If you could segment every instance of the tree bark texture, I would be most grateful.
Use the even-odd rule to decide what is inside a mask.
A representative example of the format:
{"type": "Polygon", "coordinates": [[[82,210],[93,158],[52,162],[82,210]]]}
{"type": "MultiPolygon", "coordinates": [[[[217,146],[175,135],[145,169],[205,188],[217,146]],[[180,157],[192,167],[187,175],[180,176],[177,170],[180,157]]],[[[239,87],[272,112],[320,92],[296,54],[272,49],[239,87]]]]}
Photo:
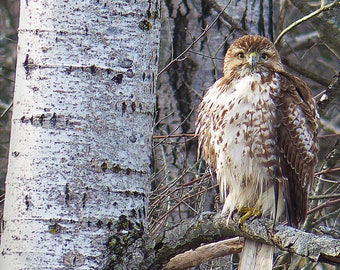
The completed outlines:
{"type": "Polygon", "coordinates": [[[116,0],[107,1],[77,0],[69,1],[21,0],[16,85],[15,91],[9,164],[6,186],[6,195],[0,263],[0,269],[97,269],[114,265],[118,268],[139,269],[144,260],[143,238],[145,230],[149,188],[151,141],[155,95],[154,90],[158,59],[160,4],[158,0],[133,2],[116,0]]]}
{"type": "MultiPolygon", "coordinates": [[[[161,265],[166,264],[168,260],[178,254],[190,249],[194,249],[203,244],[210,243],[233,237],[236,235],[242,236],[271,245],[273,245],[285,251],[291,252],[304,257],[307,257],[313,261],[325,262],[336,265],[340,263],[340,240],[329,236],[322,236],[306,232],[284,225],[278,225],[274,226],[273,222],[266,219],[255,219],[244,223],[242,227],[239,226],[239,216],[235,213],[227,226],[226,221],[226,216],[214,213],[203,213],[200,217],[194,220],[184,222],[168,231],[161,237],[156,240],[156,247],[160,247],[156,251],[155,269],[161,265]]],[[[181,257],[176,258],[181,260],[181,257]]]]}
{"type": "Polygon", "coordinates": [[[164,269],[167,270],[176,270],[187,269],[191,267],[194,267],[204,262],[220,257],[241,252],[243,245],[243,241],[238,237],[229,239],[223,240],[217,242],[204,245],[197,248],[189,250],[172,258],[169,262],[164,269]]]}

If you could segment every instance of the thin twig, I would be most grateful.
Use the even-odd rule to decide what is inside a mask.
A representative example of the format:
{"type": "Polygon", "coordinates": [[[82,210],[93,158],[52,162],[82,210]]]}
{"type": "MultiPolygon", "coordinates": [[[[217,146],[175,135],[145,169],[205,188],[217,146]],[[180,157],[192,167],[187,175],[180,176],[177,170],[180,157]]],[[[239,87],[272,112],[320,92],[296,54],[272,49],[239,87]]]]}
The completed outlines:
{"type": "Polygon", "coordinates": [[[195,194],[190,194],[184,197],[180,198],[180,200],[172,207],[165,213],[160,217],[158,217],[158,219],[153,223],[158,223],[163,219],[168,216],[169,216],[170,213],[176,209],[179,205],[183,203],[187,200],[195,196],[197,196],[210,190],[215,188],[215,186],[210,186],[198,192],[193,193],[195,194]]]}
{"type": "Polygon", "coordinates": [[[339,1],[334,1],[334,2],[318,9],[311,13],[298,20],[291,24],[282,31],[276,39],[274,43],[274,45],[277,45],[280,41],[283,36],[288,32],[300,24],[308,20],[322,12],[326,11],[330,9],[335,6],[339,5],[340,3],[339,1]]]}
{"type": "Polygon", "coordinates": [[[322,135],[318,136],[319,141],[320,140],[323,140],[332,138],[336,138],[340,137],[340,133],[334,133],[336,134],[332,134],[322,135]]]}
{"type": "Polygon", "coordinates": [[[322,115],[325,110],[325,109],[335,98],[335,97],[339,95],[340,91],[340,71],[338,71],[337,74],[334,75],[333,78],[332,82],[327,86],[327,88],[320,98],[320,99],[317,100],[317,102],[319,109],[319,113],[322,115]]]}
{"type": "Polygon", "coordinates": [[[319,195],[309,196],[309,200],[319,200],[323,199],[336,198],[340,198],[340,194],[338,193],[334,193],[336,194],[329,194],[319,195]]]}
{"type": "Polygon", "coordinates": [[[321,172],[317,172],[313,175],[318,176],[323,174],[327,174],[336,172],[340,172],[340,168],[331,168],[333,169],[328,169],[320,171],[321,172]]]}
{"type": "Polygon", "coordinates": [[[164,143],[167,138],[175,133],[182,125],[191,115],[195,108],[192,108],[192,109],[186,117],[178,126],[178,127],[173,130],[169,135],[153,146],[153,148],[155,148],[162,144],[163,143],[164,143]]]}
{"type": "Polygon", "coordinates": [[[308,215],[319,210],[324,208],[327,207],[340,203],[340,199],[334,199],[336,200],[331,200],[324,203],[308,211],[307,214],[308,215]]]}
{"type": "Polygon", "coordinates": [[[281,1],[280,4],[279,16],[278,16],[276,32],[279,33],[281,32],[284,27],[284,23],[286,15],[289,9],[289,7],[291,4],[289,0],[283,0],[285,1],[281,1]]]}
{"type": "Polygon", "coordinates": [[[11,103],[4,111],[0,116],[0,119],[2,119],[12,107],[13,106],[13,102],[11,102],[11,103]]]}
{"type": "Polygon", "coordinates": [[[312,223],[313,227],[316,227],[321,223],[325,221],[330,221],[332,217],[338,216],[340,212],[340,209],[336,209],[338,210],[328,212],[327,214],[323,215],[318,219],[312,223]]]}
{"type": "Polygon", "coordinates": [[[283,57],[281,57],[282,63],[305,77],[306,77],[318,83],[323,86],[327,87],[330,83],[330,82],[328,79],[324,78],[313,72],[302,67],[296,63],[291,63],[287,58],[283,57]]]}
{"type": "Polygon", "coordinates": [[[198,52],[191,50],[188,51],[191,53],[196,54],[210,59],[222,61],[224,60],[224,58],[214,57],[213,57],[209,55],[198,52]]]}
{"type": "MultiPolygon", "coordinates": [[[[152,138],[155,139],[162,139],[175,138],[190,137],[194,137],[199,136],[199,134],[191,133],[184,133],[182,134],[177,134],[159,135],[153,135],[152,138]]],[[[318,136],[318,139],[323,140],[332,138],[336,138],[340,137],[340,133],[336,133],[334,134],[330,134],[318,136]]]]}
{"type": "Polygon", "coordinates": [[[166,139],[170,138],[174,138],[189,137],[195,137],[195,134],[193,133],[186,133],[184,134],[178,134],[162,135],[155,135],[151,137],[154,139],[162,139],[166,138],[166,139]]]}
{"type": "Polygon", "coordinates": [[[193,46],[194,45],[208,32],[217,21],[225,10],[229,5],[231,1],[232,0],[229,0],[227,4],[226,5],[212,22],[209,26],[207,26],[201,34],[181,53],[174,59],[167,64],[158,74],[157,76],[159,76],[166,70],[175,62],[182,58],[193,46]]]}
{"type": "MultiPolygon", "coordinates": [[[[210,0],[204,0],[204,2],[211,7],[217,12],[221,13],[221,18],[223,18],[232,28],[237,30],[241,32],[244,36],[245,35],[249,33],[244,29],[243,29],[242,25],[241,25],[234,21],[233,17],[224,12],[225,8],[222,11],[222,7],[216,2],[218,1],[210,0]]],[[[229,5],[230,1],[228,4],[229,5]]]]}

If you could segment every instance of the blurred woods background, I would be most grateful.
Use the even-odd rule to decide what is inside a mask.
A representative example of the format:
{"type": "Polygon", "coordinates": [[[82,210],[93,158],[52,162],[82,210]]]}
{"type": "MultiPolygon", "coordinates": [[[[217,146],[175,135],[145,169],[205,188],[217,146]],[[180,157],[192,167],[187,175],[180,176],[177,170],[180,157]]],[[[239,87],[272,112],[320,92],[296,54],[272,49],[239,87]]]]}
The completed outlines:
{"type": "MultiPolygon", "coordinates": [[[[320,151],[316,175],[310,198],[310,213],[303,229],[319,234],[327,233],[339,238],[340,195],[339,182],[340,170],[339,166],[340,148],[339,80],[334,77],[339,71],[339,58],[340,38],[339,27],[340,21],[339,2],[327,1],[287,1],[259,0],[255,1],[175,0],[164,0],[162,4],[162,28],[157,97],[155,119],[152,190],[149,208],[150,231],[156,236],[165,229],[175,226],[183,220],[196,217],[205,211],[219,211],[221,208],[217,186],[213,174],[201,160],[197,160],[197,140],[193,137],[197,107],[205,90],[216,80],[222,76],[223,57],[230,44],[237,38],[247,33],[264,35],[274,41],[286,27],[318,9],[325,7],[317,16],[304,20],[285,34],[277,45],[286,69],[306,81],[316,97],[320,100],[323,91],[333,83],[338,90],[333,92],[334,99],[321,112],[319,133],[320,151]],[[330,3],[332,8],[327,8],[330,3]]],[[[4,192],[10,133],[11,104],[14,85],[19,0],[1,0],[0,5],[0,129],[0,202],[3,207],[4,192]]],[[[232,266],[233,256],[205,263],[196,269],[220,269],[232,266]]],[[[300,269],[304,265],[308,269],[314,269],[316,263],[308,263],[305,259],[295,258],[293,262],[294,269],[300,269]]],[[[281,262],[282,252],[277,252],[277,267],[281,262]]],[[[328,266],[319,264],[317,269],[333,269],[328,266]]]]}
{"type": "MultiPolygon", "coordinates": [[[[194,217],[205,211],[219,211],[221,207],[216,182],[211,173],[201,160],[197,160],[197,140],[191,136],[194,132],[197,107],[205,90],[216,80],[222,76],[223,57],[230,44],[237,38],[247,33],[265,35],[273,41],[286,27],[321,7],[333,2],[317,1],[228,1],[204,0],[168,0],[163,3],[161,44],[154,140],[154,177],[152,181],[152,192],[149,212],[152,233],[161,233],[164,228],[175,226],[182,220],[194,217]],[[296,7],[292,2],[299,2],[296,7]]],[[[319,163],[310,201],[311,212],[304,228],[320,234],[320,225],[338,231],[340,196],[339,191],[339,169],[331,173],[322,174],[321,171],[337,167],[336,163],[339,158],[339,146],[336,142],[339,137],[339,127],[340,119],[338,97],[323,110],[320,125],[320,148],[319,163]],[[330,156],[334,157],[330,163],[330,156]]],[[[331,83],[339,68],[339,58],[323,42],[319,37],[325,35],[308,20],[302,23],[288,32],[277,45],[287,70],[306,81],[315,95],[320,94],[331,83]]],[[[322,12],[320,18],[332,25],[327,31],[334,31],[330,37],[336,36],[339,43],[339,6],[330,11],[322,12]]],[[[230,269],[233,258],[225,258],[201,265],[201,269],[230,269]]],[[[295,269],[300,269],[306,262],[297,257],[294,261],[295,269]]],[[[278,260],[276,266],[283,262],[278,260]]],[[[312,268],[316,264],[308,264],[312,268]]]]}

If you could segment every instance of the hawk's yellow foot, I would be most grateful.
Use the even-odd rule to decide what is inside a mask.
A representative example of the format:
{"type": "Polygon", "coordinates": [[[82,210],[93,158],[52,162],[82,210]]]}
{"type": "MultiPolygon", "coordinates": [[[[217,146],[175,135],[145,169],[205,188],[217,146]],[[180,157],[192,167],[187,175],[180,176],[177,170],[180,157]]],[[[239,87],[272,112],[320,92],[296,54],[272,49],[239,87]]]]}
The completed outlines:
{"type": "Polygon", "coordinates": [[[242,216],[239,221],[239,224],[242,225],[243,225],[245,221],[246,221],[252,217],[260,217],[262,214],[261,210],[260,210],[256,208],[247,207],[243,207],[238,210],[238,212],[241,216],[242,214],[242,216]]]}

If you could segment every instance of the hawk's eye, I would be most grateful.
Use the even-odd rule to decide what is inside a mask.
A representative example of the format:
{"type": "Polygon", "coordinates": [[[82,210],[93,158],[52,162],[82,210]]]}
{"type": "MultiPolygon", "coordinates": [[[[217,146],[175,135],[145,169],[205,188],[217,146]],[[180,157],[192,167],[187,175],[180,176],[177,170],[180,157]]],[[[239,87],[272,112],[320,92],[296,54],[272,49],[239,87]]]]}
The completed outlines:
{"type": "Polygon", "coordinates": [[[244,53],[243,52],[239,52],[237,55],[237,58],[241,60],[244,59],[244,53]]]}
{"type": "Polygon", "coordinates": [[[261,56],[262,59],[264,60],[268,60],[269,56],[267,53],[263,53],[261,56]]]}

